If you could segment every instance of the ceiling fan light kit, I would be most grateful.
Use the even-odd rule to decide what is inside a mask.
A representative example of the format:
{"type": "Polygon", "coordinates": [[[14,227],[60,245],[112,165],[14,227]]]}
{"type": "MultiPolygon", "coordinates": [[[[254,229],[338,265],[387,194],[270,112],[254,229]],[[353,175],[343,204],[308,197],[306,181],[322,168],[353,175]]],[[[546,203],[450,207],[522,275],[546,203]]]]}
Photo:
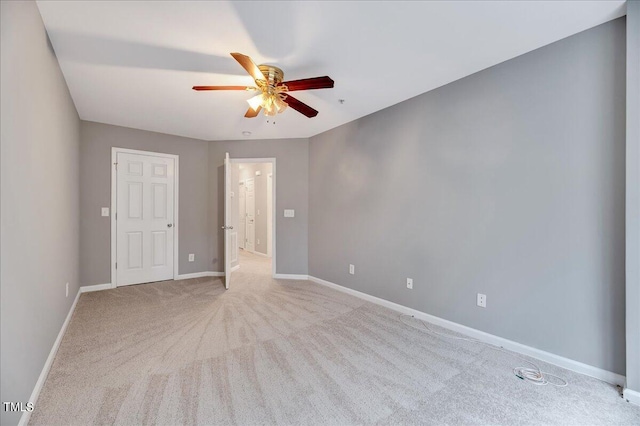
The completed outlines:
{"type": "Polygon", "coordinates": [[[280,68],[269,65],[256,65],[248,56],[238,53],[230,53],[252,77],[256,83],[256,87],[248,86],[193,86],[193,90],[199,91],[218,90],[235,90],[260,91],[259,94],[247,100],[250,106],[245,115],[246,118],[255,118],[263,109],[265,116],[273,116],[283,112],[288,106],[310,118],[315,117],[319,112],[288,94],[290,91],[334,88],[334,81],[327,76],[284,82],[284,72],[280,68]]]}
{"type": "Polygon", "coordinates": [[[250,106],[256,113],[262,108],[266,116],[273,116],[284,111],[288,105],[284,101],[284,97],[283,92],[287,91],[287,86],[281,84],[284,77],[283,71],[279,67],[264,65],[259,65],[258,68],[265,78],[256,80],[257,88],[261,93],[247,100],[250,106]]]}

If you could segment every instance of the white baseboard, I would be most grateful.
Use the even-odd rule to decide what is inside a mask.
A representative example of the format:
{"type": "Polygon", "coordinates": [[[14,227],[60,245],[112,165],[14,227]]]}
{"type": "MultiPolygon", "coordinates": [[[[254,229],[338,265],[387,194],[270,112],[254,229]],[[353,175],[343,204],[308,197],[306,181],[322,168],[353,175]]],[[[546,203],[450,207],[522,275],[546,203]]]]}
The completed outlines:
{"type": "Polygon", "coordinates": [[[261,252],[255,251],[251,252],[250,253],[260,256],[265,257],[272,257],[267,254],[261,252]]]}
{"type": "Polygon", "coordinates": [[[85,293],[89,292],[100,291],[114,288],[112,284],[110,283],[105,283],[107,284],[102,284],[85,286],[81,286],[79,289],[80,293],[85,293]]]}
{"type": "MultiPolygon", "coordinates": [[[[63,323],[60,331],[47,358],[29,399],[29,402],[32,402],[35,407],[40,393],[48,375],[51,367],[64,335],[67,327],[70,321],[78,301],[81,293],[83,294],[82,287],[80,287],[70,309],[68,314],[63,323]]],[[[32,412],[25,411],[22,415],[18,424],[18,426],[23,426],[27,425],[30,419],[32,412]]]]}
{"type": "Polygon", "coordinates": [[[273,277],[276,279],[293,280],[310,280],[310,278],[308,275],[298,274],[279,274],[275,273],[273,277]]]}
{"type": "Polygon", "coordinates": [[[635,405],[640,405],[640,392],[625,388],[624,390],[623,397],[630,403],[637,404],[635,405]]]}
{"type": "Polygon", "coordinates": [[[206,277],[217,277],[224,276],[224,272],[204,271],[205,272],[200,272],[184,274],[180,274],[175,277],[176,280],[188,279],[206,277]]]}
{"type": "MultiPolygon", "coordinates": [[[[587,375],[612,384],[623,386],[625,382],[625,376],[586,364],[548,352],[519,343],[444,319],[392,302],[315,277],[309,276],[309,281],[335,289],[362,299],[388,308],[401,313],[412,315],[417,318],[442,327],[471,337],[475,339],[525,355],[583,374],[587,375]]],[[[640,395],[634,391],[629,391],[634,393],[629,400],[636,398],[640,395]]]]}
{"type": "MultiPolygon", "coordinates": [[[[199,272],[187,274],[181,274],[174,278],[178,280],[205,277],[215,277],[224,276],[223,272],[204,271],[206,272],[199,272]]],[[[83,293],[105,290],[115,288],[110,282],[105,284],[83,286],[80,287],[80,292],[83,293]]],[[[236,269],[240,266],[238,265],[236,269]]]]}
{"type": "Polygon", "coordinates": [[[231,268],[231,272],[237,271],[240,267],[240,265],[239,264],[231,268]]]}

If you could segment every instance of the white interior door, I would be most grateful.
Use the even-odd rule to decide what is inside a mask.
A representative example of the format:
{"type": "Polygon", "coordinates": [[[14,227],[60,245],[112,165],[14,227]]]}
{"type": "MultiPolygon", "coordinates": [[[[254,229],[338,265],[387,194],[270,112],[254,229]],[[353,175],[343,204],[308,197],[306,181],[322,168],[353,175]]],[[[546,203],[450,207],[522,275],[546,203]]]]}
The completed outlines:
{"type": "Polygon", "coordinates": [[[116,284],[120,286],[174,279],[174,201],[175,179],[175,158],[119,152],[117,156],[116,187],[116,262],[116,284]]]}
{"type": "Polygon", "coordinates": [[[270,258],[272,255],[272,249],[273,227],[273,175],[274,174],[270,173],[267,178],[267,254],[270,258]]]}
{"type": "Polygon", "coordinates": [[[225,190],[224,199],[224,223],[222,227],[224,235],[224,262],[225,284],[226,289],[229,289],[231,278],[231,260],[233,251],[231,233],[233,226],[231,226],[232,204],[231,167],[229,153],[226,153],[224,163],[224,186],[225,190]]]}
{"type": "Polygon", "coordinates": [[[239,227],[238,232],[239,236],[238,241],[239,248],[245,249],[246,229],[246,204],[245,183],[240,181],[239,188],[239,227]]]}
{"type": "Polygon", "coordinates": [[[251,252],[255,252],[255,182],[254,178],[248,178],[245,182],[245,194],[246,216],[246,240],[245,249],[251,252]]]}

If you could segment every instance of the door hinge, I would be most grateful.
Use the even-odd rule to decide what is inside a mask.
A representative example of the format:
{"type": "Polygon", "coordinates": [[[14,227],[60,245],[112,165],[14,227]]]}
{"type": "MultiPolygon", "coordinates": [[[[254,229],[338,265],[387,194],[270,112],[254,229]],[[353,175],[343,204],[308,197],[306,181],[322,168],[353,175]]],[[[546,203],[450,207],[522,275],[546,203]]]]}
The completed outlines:
{"type": "Polygon", "coordinates": [[[117,171],[118,164],[116,161],[115,163],[112,163],[116,166],[115,167],[117,171]]]}
{"type": "Polygon", "coordinates": [[[117,220],[117,211],[115,214],[115,220],[117,220]]]}
{"type": "Polygon", "coordinates": [[[117,261],[115,264],[115,269],[117,269],[117,261]]]}

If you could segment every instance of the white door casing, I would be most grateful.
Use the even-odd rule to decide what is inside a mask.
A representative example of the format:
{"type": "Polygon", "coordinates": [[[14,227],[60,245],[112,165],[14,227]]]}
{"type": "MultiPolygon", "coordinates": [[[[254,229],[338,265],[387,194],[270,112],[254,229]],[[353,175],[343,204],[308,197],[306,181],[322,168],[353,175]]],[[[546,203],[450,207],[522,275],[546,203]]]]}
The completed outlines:
{"type": "Polygon", "coordinates": [[[267,177],[267,254],[270,258],[272,255],[272,250],[273,228],[273,173],[269,173],[267,177]]]}
{"type": "Polygon", "coordinates": [[[112,252],[115,245],[115,275],[112,278],[114,286],[120,286],[174,279],[175,268],[176,229],[175,222],[176,178],[177,160],[176,156],[127,150],[116,150],[115,155],[115,204],[112,208],[113,219],[115,223],[115,244],[112,240],[112,252]]]}
{"type": "MultiPolygon", "coordinates": [[[[233,229],[231,225],[232,217],[232,206],[231,169],[229,153],[225,153],[224,166],[224,223],[222,227],[224,235],[224,263],[225,285],[226,290],[230,288],[232,255],[233,251],[231,233],[233,229]]],[[[235,241],[237,251],[237,240],[236,243],[235,241]]]]}
{"type": "Polygon", "coordinates": [[[246,240],[245,249],[251,253],[255,253],[255,178],[249,178],[245,180],[246,218],[246,240]]]}
{"type": "Polygon", "coordinates": [[[234,188],[236,181],[233,177],[233,168],[231,168],[232,172],[231,189],[230,193],[231,209],[231,215],[229,219],[228,225],[230,225],[230,230],[229,232],[231,256],[230,261],[232,265],[237,264],[238,260],[238,227],[238,207],[237,188],[234,188]]]}

